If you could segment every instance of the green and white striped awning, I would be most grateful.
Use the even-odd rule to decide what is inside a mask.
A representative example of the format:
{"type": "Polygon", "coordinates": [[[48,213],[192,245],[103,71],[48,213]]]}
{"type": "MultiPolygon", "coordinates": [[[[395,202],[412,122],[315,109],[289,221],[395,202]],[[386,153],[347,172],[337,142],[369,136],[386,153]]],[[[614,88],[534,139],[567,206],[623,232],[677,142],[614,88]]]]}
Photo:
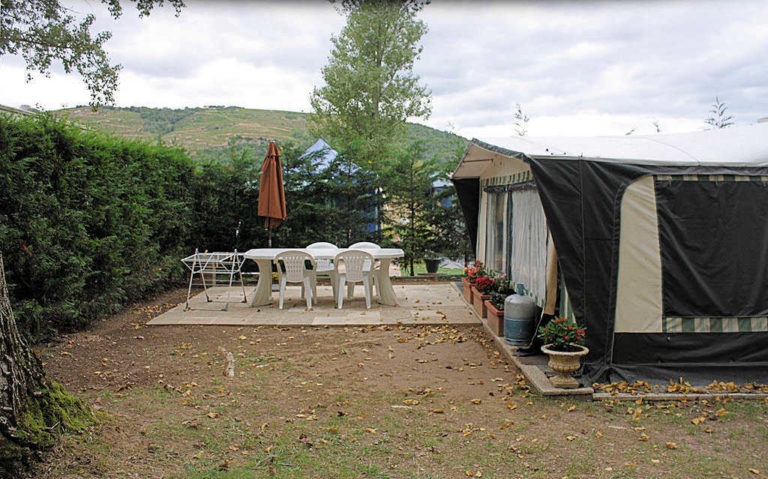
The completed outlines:
{"type": "Polygon", "coordinates": [[[768,317],[664,317],[662,320],[662,330],[666,333],[724,333],[747,332],[764,332],[768,331],[768,317]]]}

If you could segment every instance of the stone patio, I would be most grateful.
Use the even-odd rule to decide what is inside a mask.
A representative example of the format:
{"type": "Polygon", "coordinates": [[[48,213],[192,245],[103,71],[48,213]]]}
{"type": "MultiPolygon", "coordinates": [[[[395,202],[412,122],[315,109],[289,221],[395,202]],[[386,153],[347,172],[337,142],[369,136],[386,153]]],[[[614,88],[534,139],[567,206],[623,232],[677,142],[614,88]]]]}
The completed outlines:
{"type": "MultiPolygon", "coordinates": [[[[233,287],[230,305],[223,311],[224,303],[206,301],[204,293],[197,294],[190,301],[190,309],[185,312],[183,303],[150,321],[148,325],[211,325],[232,326],[255,325],[288,326],[343,326],[400,324],[426,325],[447,324],[470,324],[477,325],[481,322],[464,301],[453,283],[429,283],[393,285],[400,306],[383,306],[373,301],[370,309],[365,308],[362,286],[357,286],[353,300],[345,298],[342,310],[335,309],[331,286],[318,286],[318,300],[311,311],[307,311],[304,301],[300,297],[300,287],[294,286],[287,289],[284,309],[280,310],[277,305],[278,292],[273,292],[273,305],[254,307],[242,302],[242,292],[233,287]]],[[[216,302],[226,299],[227,287],[215,287],[208,290],[210,298],[216,302]]],[[[249,299],[255,288],[245,288],[249,299]]]]}

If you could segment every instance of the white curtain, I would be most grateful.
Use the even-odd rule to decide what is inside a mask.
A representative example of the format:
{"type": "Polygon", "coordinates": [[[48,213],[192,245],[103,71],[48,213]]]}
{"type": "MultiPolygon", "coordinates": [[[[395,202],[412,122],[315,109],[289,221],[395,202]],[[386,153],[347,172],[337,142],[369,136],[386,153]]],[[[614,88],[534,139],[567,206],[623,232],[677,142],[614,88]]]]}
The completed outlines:
{"type": "Polygon", "coordinates": [[[506,192],[498,192],[490,193],[488,197],[488,211],[486,223],[486,241],[485,260],[487,268],[494,271],[503,271],[504,265],[504,215],[505,213],[504,206],[506,198],[506,192]]]}
{"type": "Polygon", "coordinates": [[[512,191],[512,223],[511,227],[512,249],[512,263],[511,268],[512,280],[518,284],[522,284],[538,303],[543,304],[546,297],[547,241],[547,228],[545,215],[537,191],[531,189],[512,191]]]}

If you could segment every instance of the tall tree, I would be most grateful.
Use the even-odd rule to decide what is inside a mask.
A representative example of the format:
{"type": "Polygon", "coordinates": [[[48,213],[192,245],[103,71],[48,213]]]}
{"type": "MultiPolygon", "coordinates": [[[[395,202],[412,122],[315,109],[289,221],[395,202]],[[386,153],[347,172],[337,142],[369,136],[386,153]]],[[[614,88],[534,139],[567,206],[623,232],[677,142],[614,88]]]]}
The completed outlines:
{"type": "MultiPolygon", "coordinates": [[[[2,257],[0,252],[0,452],[0,475],[11,473],[27,460],[35,451],[52,446],[58,433],[64,430],[83,428],[88,422],[90,413],[87,407],[57,384],[48,380],[40,362],[18,332],[7,289],[2,257]]],[[[93,36],[90,29],[95,19],[92,14],[78,20],[59,0],[0,0],[0,55],[21,55],[26,62],[28,79],[36,72],[48,75],[54,59],[60,61],[68,74],[76,70],[83,78],[90,92],[93,105],[114,101],[114,92],[117,87],[117,76],[120,66],[111,64],[102,46],[111,36],[109,32],[102,32],[93,36]]],[[[148,15],[155,6],[164,4],[164,0],[133,0],[141,16],[148,15]]],[[[100,0],[109,7],[110,15],[117,18],[123,13],[119,0],[100,0]]],[[[183,0],[168,0],[178,13],[183,6],[183,0]]]]}
{"type": "Polygon", "coordinates": [[[734,124],[733,120],[733,116],[727,113],[728,108],[725,103],[720,101],[717,96],[710,112],[711,116],[704,121],[713,128],[718,129],[726,128],[734,124]]]}
{"type": "Polygon", "coordinates": [[[413,70],[414,63],[423,51],[419,42],[428,29],[416,16],[425,3],[416,1],[398,2],[386,0],[341,1],[341,10],[347,17],[347,23],[339,35],[330,38],[333,46],[328,63],[321,71],[325,85],[314,89],[311,97],[312,111],[310,128],[314,135],[324,137],[345,157],[349,158],[363,168],[378,171],[383,164],[394,156],[397,146],[405,137],[406,121],[410,118],[428,118],[431,111],[430,92],[413,70]]]}
{"type": "Polygon", "coordinates": [[[386,193],[389,199],[388,222],[396,240],[405,252],[405,262],[409,267],[411,276],[414,276],[414,262],[424,258],[426,251],[431,250],[437,236],[429,220],[429,212],[438,206],[437,200],[432,197],[433,184],[440,174],[439,169],[434,159],[425,159],[424,148],[420,142],[414,142],[406,149],[402,149],[394,160],[388,164],[384,173],[389,181],[386,193]]]}
{"type": "MultiPolygon", "coordinates": [[[[0,0],[0,55],[21,55],[26,62],[27,80],[31,80],[34,72],[48,76],[54,61],[60,61],[66,73],[76,72],[81,75],[90,93],[92,106],[114,103],[114,94],[117,88],[120,65],[111,63],[103,44],[111,38],[111,32],[101,32],[94,34],[91,30],[95,17],[92,13],[79,18],[72,14],[72,10],[57,0],[0,0]]],[[[135,4],[140,17],[147,16],[155,6],[162,6],[166,0],[132,0],[135,4]]],[[[119,0],[100,0],[107,5],[112,18],[118,19],[123,11],[119,0]]],[[[175,8],[177,15],[184,6],[183,0],[167,0],[175,8]]]]}
{"type": "Polygon", "coordinates": [[[54,445],[58,433],[65,430],[82,428],[90,423],[90,410],[80,401],[68,393],[58,384],[48,380],[41,363],[18,332],[7,289],[2,254],[0,254],[0,359],[0,425],[0,476],[15,474],[34,452],[54,445]]]}
{"type": "Polygon", "coordinates": [[[518,136],[523,136],[527,135],[528,123],[530,119],[522,110],[521,104],[517,103],[516,106],[516,110],[514,113],[513,117],[515,120],[514,127],[515,131],[518,136]]]}

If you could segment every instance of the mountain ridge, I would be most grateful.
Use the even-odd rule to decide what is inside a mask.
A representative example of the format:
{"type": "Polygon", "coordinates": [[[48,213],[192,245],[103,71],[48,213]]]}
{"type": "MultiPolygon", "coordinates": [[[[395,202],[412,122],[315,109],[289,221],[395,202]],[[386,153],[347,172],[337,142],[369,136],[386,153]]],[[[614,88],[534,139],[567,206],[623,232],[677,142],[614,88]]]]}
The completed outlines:
{"type": "MultiPolygon", "coordinates": [[[[280,143],[291,142],[302,148],[310,147],[317,139],[311,136],[307,126],[309,113],[278,110],[252,109],[234,106],[189,107],[180,109],[140,107],[101,107],[97,112],[86,106],[62,109],[54,112],[90,128],[119,136],[150,141],[155,140],[184,147],[196,162],[220,161],[228,150],[249,147],[258,155],[266,150],[266,145],[270,140],[280,143]]],[[[458,151],[467,144],[467,139],[451,133],[416,123],[408,123],[407,141],[423,140],[427,156],[435,156],[442,165],[456,164],[458,151]]]]}

